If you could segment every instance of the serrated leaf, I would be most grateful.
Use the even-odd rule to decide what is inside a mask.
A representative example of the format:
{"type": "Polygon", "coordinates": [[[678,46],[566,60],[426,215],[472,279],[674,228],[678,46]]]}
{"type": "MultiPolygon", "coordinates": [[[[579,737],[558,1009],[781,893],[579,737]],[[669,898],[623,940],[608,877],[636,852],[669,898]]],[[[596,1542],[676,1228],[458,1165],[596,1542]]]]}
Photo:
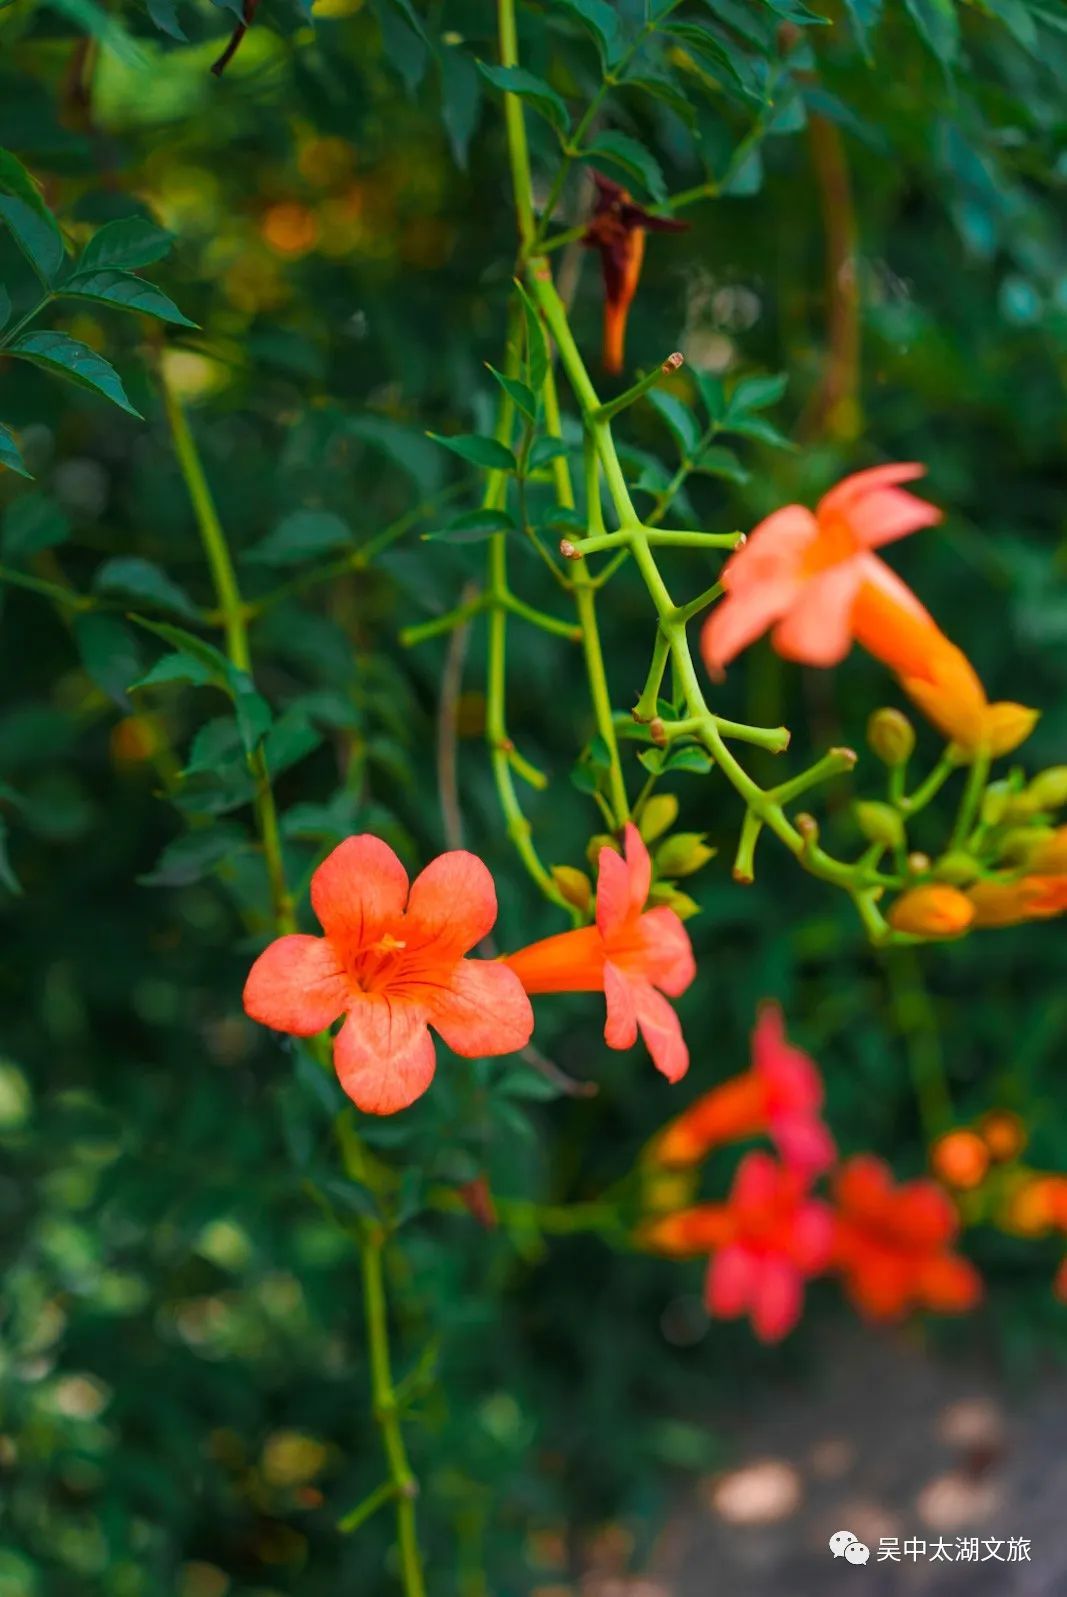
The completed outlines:
{"type": "Polygon", "coordinates": [[[947,68],[953,64],[958,56],[960,40],[960,26],[954,0],[904,0],[905,7],[911,16],[921,37],[943,66],[947,68]]]}
{"type": "Polygon", "coordinates": [[[289,513],[256,545],[244,556],[247,560],[275,567],[284,567],[319,558],[325,554],[354,546],[353,534],[341,517],[330,511],[304,508],[289,513]]]}
{"type": "Polygon", "coordinates": [[[741,484],[748,483],[751,475],[742,465],[732,450],[719,445],[711,445],[703,450],[693,465],[694,470],[741,484]]]}
{"type": "Polygon", "coordinates": [[[488,362],[487,368],[496,381],[519,409],[532,422],[537,420],[537,399],[526,383],[500,372],[488,362]]]}
{"type": "Polygon", "coordinates": [[[111,268],[92,272],[78,271],[55,290],[60,296],[83,298],[152,317],[166,323],[194,328],[198,325],[185,316],[161,290],[130,272],[111,268]]]}
{"type": "Polygon", "coordinates": [[[55,502],[41,491],[21,495],[10,503],[3,515],[0,545],[5,559],[14,562],[61,544],[70,536],[70,521],[55,502]]]}
{"type": "Polygon", "coordinates": [[[605,64],[610,64],[614,60],[619,42],[619,23],[617,11],[607,0],[556,0],[559,4],[574,15],[597,40],[605,64]]]}
{"type": "Polygon", "coordinates": [[[6,349],[7,354],[27,361],[103,396],[132,416],[143,419],[127,398],[119,375],[111,365],[88,346],[62,333],[38,331],[24,334],[6,349]]]}
{"type": "Polygon", "coordinates": [[[479,60],[476,64],[479,71],[488,82],[501,91],[516,94],[546,119],[557,131],[564,133],[569,129],[570,119],[565,103],[556,91],[542,79],[523,68],[492,65],[479,60]]]}
{"type": "Polygon", "coordinates": [[[656,202],[664,202],[668,196],[662,170],[654,155],[640,142],[623,133],[610,130],[599,134],[591,145],[583,153],[583,159],[590,162],[607,161],[620,167],[629,175],[638,179],[656,202]]]}
{"type": "Polygon", "coordinates": [[[455,543],[470,543],[484,541],[497,533],[513,531],[516,527],[513,518],[503,510],[477,509],[458,515],[443,528],[424,535],[424,541],[455,543]]]}
{"type": "Polygon", "coordinates": [[[4,424],[0,423],[0,465],[1,465],[25,478],[32,480],[32,475],[26,467],[18,442],[13,432],[4,424]]]}
{"type": "Polygon", "coordinates": [[[155,263],[168,254],[174,242],[172,234],[139,216],[117,219],[99,228],[86,245],[76,264],[76,272],[80,276],[91,271],[110,269],[132,270],[155,263]]]}
{"type": "Polygon", "coordinates": [[[447,436],[429,432],[427,436],[467,461],[484,469],[514,472],[516,468],[515,456],[508,447],[492,437],[475,434],[464,434],[447,436]]]}
{"type": "Polygon", "coordinates": [[[647,397],[649,402],[666,423],[683,454],[690,457],[696,450],[701,436],[701,429],[692,411],[676,395],[658,390],[652,390],[647,397]]]}
{"type": "Polygon", "coordinates": [[[74,623],[74,633],[80,656],[87,674],[119,707],[128,712],[133,708],[127,690],[130,683],[139,673],[141,656],[135,638],[128,627],[116,617],[99,614],[78,615],[74,623]]]}
{"type": "Polygon", "coordinates": [[[46,209],[38,209],[22,198],[7,194],[0,194],[0,217],[11,233],[16,243],[40,280],[46,287],[50,285],[63,264],[65,256],[63,240],[58,227],[51,215],[46,209]]]}
{"type": "Polygon", "coordinates": [[[764,409],[778,402],[785,392],[788,382],[787,373],[765,376],[753,376],[740,379],[731,391],[727,418],[731,420],[737,415],[764,409]]]}
{"type": "Polygon", "coordinates": [[[134,556],[119,556],[108,560],[96,572],[93,581],[94,591],[105,594],[123,594],[142,602],[148,602],[191,620],[197,618],[197,609],[188,595],[164,570],[146,559],[134,556]]]}
{"type": "Polygon", "coordinates": [[[537,395],[541,392],[548,369],[548,349],[541,318],[538,309],[523,285],[516,280],[516,288],[520,296],[523,306],[526,341],[526,357],[527,375],[530,389],[537,395]]]}
{"type": "Polygon", "coordinates": [[[139,884],[149,886],[185,886],[201,880],[226,859],[249,847],[247,835],[236,823],[222,822],[190,832],[174,840],[164,848],[150,871],[136,878],[139,884]]]}

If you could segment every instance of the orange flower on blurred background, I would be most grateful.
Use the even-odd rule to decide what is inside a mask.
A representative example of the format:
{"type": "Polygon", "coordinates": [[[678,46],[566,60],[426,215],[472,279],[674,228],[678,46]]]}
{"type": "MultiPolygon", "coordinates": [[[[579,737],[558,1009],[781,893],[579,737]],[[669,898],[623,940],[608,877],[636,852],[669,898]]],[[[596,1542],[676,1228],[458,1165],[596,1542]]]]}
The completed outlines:
{"type": "Polygon", "coordinates": [[[749,1153],[741,1163],[726,1203],[700,1205],[651,1224],[642,1235],[650,1247],[680,1257],[712,1253],[706,1284],[706,1303],[710,1314],[721,1319],[749,1315],[756,1335],[763,1342],[779,1341],[795,1325],[801,1314],[805,1281],[827,1269],[833,1254],[834,1224],[832,1212],[825,1203],[810,1196],[805,1178],[762,1152],[749,1153]]]}
{"type": "Polygon", "coordinates": [[[497,919],[495,884],[483,862],[464,850],[439,855],[411,884],[400,860],[386,842],[366,834],[345,839],[317,869],[311,881],[311,902],[326,936],[288,935],[273,941],[254,963],[244,988],[244,1006],[250,1018],[279,1031],[307,1037],[328,1028],[342,1013],[346,1018],[334,1041],[334,1062],[343,1090],[366,1113],[388,1114],[408,1106],[428,1089],[436,1067],[431,1025],[455,1053],[472,1058],[513,1052],[525,1046],[534,1028],[531,1006],[517,978],[500,962],[463,958],[488,933],[497,919]]]}
{"type": "Polygon", "coordinates": [[[799,504],[788,505],[765,518],[725,565],[721,578],[727,595],[711,612],[703,630],[702,649],[708,669],[716,676],[743,649],[771,627],[773,647],[785,658],[824,668],[841,662],[855,641],[897,674],[904,689],[933,723],[964,752],[1006,753],[1030,734],[1037,714],[1017,704],[991,704],[966,656],[944,636],[922,604],[873,550],[941,520],[941,511],[899,486],[923,474],[925,468],[916,462],[873,467],[845,478],[820,500],[814,512],[799,504]]]}
{"type": "Polygon", "coordinates": [[[645,910],[651,883],[651,859],[636,827],[628,822],[624,834],[625,856],[606,846],[599,853],[595,924],[551,936],[507,956],[504,962],[530,993],[604,991],[607,1011],[604,1039],[613,1049],[628,1049],[641,1033],[656,1066],[671,1081],[677,1081],[688,1069],[689,1057],[676,1013],[663,995],[678,997],[689,987],[696,973],[689,936],[676,912],[664,906],[645,910]]]}
{"type": "Polygon", "coordinates": [[[963,1312],[975,1306],[982,1296],[982,1280],[970,1262],[950,1249],[959,1229],[957,1213],[945,1192],[932,1181],[917,1180],[895,1185],[889,1167],[872,1155],[858,1155],[847,1162],[838,1174],[834,1191],[837,1208],[835,1263],[843,1275],[846,1292],[861,1312],[873,1320],[899,1319],[911,1309],[924,1308],[938,1312],[963,1312]]]}
{"type": "Polygon", "coordinates": [[[1018,924],[1027,920],[1052,918],[1067,912],[1067,873],[1058,875],[1028,875],[1014,879],[991,879],[976,883],[967,890],[967,897],[972,907],[974,925],[982,927],[1001,927],[1018,924]]]}
{"type": "Polygon", "coordinates": [[[622,370],[627,319],[636,291],[643,261],[647,230],[674,232],[687,230],[687,223],[653,215],[636,203],[626,189],[594,170],[592,174],[597,190],[596,204],[582,242],[599,252],[604,286],[603,367],[614,375],[622,370]]]}
{"type": "Polygon", "coordinates": [[[720,1084],[702,1097],[667,1127],[654,1143],[651,1156],[665,1165],[686,1166],[700,1162],[714,1146],[764,1133],[769,1134],[785,1164],[812,1175],[828,1168],[836,1155],[832,1137],[820,1117],[824,1093],[817,1066],[810,1056],[787,1042],[780,1006],[770,1001],[761,1006],[752,1037],[752,1068],[720,1084]]]}

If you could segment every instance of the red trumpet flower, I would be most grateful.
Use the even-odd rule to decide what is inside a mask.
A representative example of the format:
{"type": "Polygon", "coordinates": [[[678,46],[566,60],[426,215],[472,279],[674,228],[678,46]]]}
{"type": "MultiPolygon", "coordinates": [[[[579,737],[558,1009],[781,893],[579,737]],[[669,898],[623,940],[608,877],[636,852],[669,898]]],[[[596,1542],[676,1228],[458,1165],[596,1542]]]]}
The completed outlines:
{"type": "Polygon", "coordinates": [[[642,266],[646,231],[676,232],[686,230],[689,224],[652,214],[636,203],[626,189],[594,170],[593,176],[597,189],[596,205],[582,241],[587,247],[599,250],[605,293],[603,362],[604,370],[615,375],[622,370],[626,326],[629,310],[636,292],[642,266]]]}

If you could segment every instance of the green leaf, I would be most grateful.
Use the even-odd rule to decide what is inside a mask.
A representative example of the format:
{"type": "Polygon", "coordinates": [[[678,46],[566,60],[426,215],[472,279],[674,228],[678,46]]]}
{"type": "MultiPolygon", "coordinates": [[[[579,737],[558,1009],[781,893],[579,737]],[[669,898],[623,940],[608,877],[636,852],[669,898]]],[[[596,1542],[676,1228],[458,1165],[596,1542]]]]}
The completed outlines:
{"type": "Polygon", "coordinates": [[[274,567],[293,566],[338,550],[354,547],[353,535],[341,517],[330,511],[306,508],[296,510],[283,517],[267,535],[244,556],[248,560],[274,567]]]}
{"type": "Polygon", "coordinates": [[[605,63],[609,65],[615,57],[619,40],[619,23],[616,8],[605,0],[556,0],[559,4],[572,13],[595,36],[605,63]]]}
{"type": "Polygon", "coordinates": [[[555,90],[542,79],[522,68],[497,66],[478,61],[476,66],[486,80],[499,90],[515,94],[526,101],[560,132],[566,132],[571,124],[565,103],[555,90]]]}
{"type": "Polygon", "coordinates": [[[664,202],[667,197],[667,189],[661,168],[655,157],[644,145],[627,135],[614,131],[607,131],[600,134],[583,153],[583,160],[594,163],[605,160],[620,167],[628,174],[638,179],[656,202],[664,202]]]}
{"type": "MultiPolygon", "coordinates": [[[[132,615],[129,619],[167,642],[174,649],[198,662],[207,674],[199,679],[221,688],[233,701],[238,723],[247,753],[252,753],[269,730],[272,720],[270,706],[256,690],[248,674],[238,669],[215,647],[196,635],[168,623],[152,621],[142,616],[132,615]]],[[[133,685],[142,686],[161,679],[150,674],[133,685]]],[[[161,680],[197,680],[187,675],[183,678],[170,676],[161,680]]]]}
{"type": "Polygon", "coordinates": [[[446,436],[430,432],[426,435],[469,462],[485,469],[515,472],[516,460],[511,450],[494,438],[482,435],[470,434],[446,436]]]}
{"type": "Polygon", "coordinates": [[[202,880],[226,859],[247,849],[249,842],[246,832],[236,822],[222,822],[187,833],[175,839],[165,847],[149,872],[137,878],[138,884],[148,886],[184,886],[202,880]]]}
{"type": "Polygon", "coordinates": [[[54,501],[41,491],[21,495],[10,503],[3,515],[0,545],[5,559],[14,562],[61,544],[68,538],[71,530],[69,520],[54,501]]]}
{"type": "Polygon", "coordinates": [[[459,46],[443,48],[438,59],[442,100],[442,117],[456,164],[462,172],[467,170],[469,145],[478,124],[482,101],[481,81],[472,58],[459,46]]]}
{"type": "Polygon", "coordinates": [[[0,193],[15,196],[44,218],[51,220],[51,214],[38,185],[26,167],[9,151],[0,148],[0,193]]]}
{"type": "Polygon", "coordinates": [[[0,422],[0,465],[24,477],[32,480],[32,475],[27,469],[14,433],[5,425],[0,422]]]}
{"type": "Polygon", "coordinates": [[[264,741],[264,751],[271,776],[275,777],[296,764],[321,745],[323,737],[304,710],[298,706],[290,706],[278,718],[271,727],[264,741]]]}
{"type": "Polygon", "coordinates": [[[93,590],[98,593],[127,595],[142,603],[146,602],[194,621],[197,617],[197,608],[182,588],[170,578],[168,574],[152,562],[136,556],[118,556],[106,561],[96,572],[93,581],[93,590]]]}
{"type": "Polygon", "coordinates": [[[522,413],[532,422],[537,420],[537,399],[527,384],[502,373],[487,362],[487,368],[500,386],[509,396],[522,413]]]}
{"type": "Polygon", "coordinates": [[[548,349],[540,313],[525,287],[516,280],[516,287],[522,301],[523,306],[526,340],[526,357],[527,375],[530,389],[537,395],[541,392],[548,369],[548,349]]]}
{"type": "Polygon", "coordinates": [[[217,684],[217,676],[213,669],[202,660],[184,651],[179,650],[162,656],[144,675],[130,684],[130,690],[174,683],[186,683],[198,686],[217,684]]]}
{"type": "Polygon", "coordinates": [[[870,34],[880,22],[883,9],[883,0],[844,0],[844,5],[861,51],[867,61],[872,62],[872,57],[870,34]]]}
{"type": "Polygon", "coordinates": [[[127,692],[128,686],[140,671],[141,659],[136,640],[128,627],[116,617],[102,614],[79,615],[74,622],[74,634],[81,659],[88,676],[126,713],[133,708],[127,692]]]}
{"type": "Polygon", "coordinates": [[[174,0],[145,0],[146,11],[157,28],[179,42],[186,43],[188,37],[180,22],[174,0]]]}
{"type": "Polygon", "coordinates": [[[140,268],[157,262],[168,254],[173,244],[173,235],[139,216],[131,216],[108,223],[99,229],[88,242],[76,264],[76,270],[79,276],[92,271],[115,268],[126,270],[140,268]]]}
{"type": "Polygon", "coordinates": [[[710,421],[716,424],[724,420],[727,408],[722,381],[717,377],[705,372],[698,371],[693,374],[710,421]]]}
{"type": "Polygon", "coordinates": [[[146,315],[167,323],[193,328],[198,326],[185,316],[164,293],[152,284],[126,271],[111,268],[97,271],[78,271],[55,290],[61,296],[87,299],[146,315]]]}
{"type": "Polygon", "coordinates": [[[535,441],[530,451],[528,459],[528,465],[531,470],[537,470],[548,464],[555,459],[566,456],[568,452],[567,447],[563,440],[555,437],[541,437],[535,441]]]}
{"type": "Polygon", "coordinates": [[[730,418],[728,428],[730,433],[753,438],[776,447],[794,450],[798,448],[796,444],[762,417],[751,415],[743,415],[730,418]]]}
{"type": "Polygon", "coordinates": [[[733,388],[729,399],[728,418],[732,420],[736,415],[766,408],[778,402],[786,390],[789,378],[785,373],[771,376],[756,376],[740,379],[733,388]]]}
{"type": "Polygon", "coordinates": [[[686,404],[675,395],[658,390],[652,390],[647,396],[649,402],[666,423],[683,454],[691,457],[696,450],[701,436],[701,429],[693,413],[686,404]]]}
{"type": "Polygon", "coordinates": [[[778,16],[798,26],[829,25],[831,19],[810,9],[799,0],[762,0],[764,4],[778,16]]]}
{"type": "Polygon", "coordinates": [[[704,449],[694,464],[694,470],[741,484],[747,483],[750,479],[751,475],[742,465],[732,450],[718,445],[713,445],[704,449]]]}
{"type": "Polygon", "coordinates": [[[11,314],[12,308],[12,304],[9,292],[4,285],[0,282],[0,331],[6,326],[11,314]]]}
{"type": "Polygon", "coordinates": [[[457,516],[442,529],[424,534],[424,541],[455,543],[470,543],[484,541],[496,533],[515,531],[515,523],[512,517],[504,511],[485,509],[476,509],[457,516]]]}
{"type": "Polygon", "coordinates": [[[904,0],[904,4],[925,43],[946,69],[954,63],[958,55],[960,39],[960,26],[954,0],[904,0]]]}
{"type": "Polygon", "coordinates": [[[47,0],[51,8],[75,23],[80,31],[95,39],[126,66],[144,68],[148,62],[143,50],[121,22],[93,0],[47,0]]]}
{"type": "Polygon", "coordinates": [[[35,207],[22,198],[4,194],[0,196],[0,217],[6,224],[16,243],[45,287],[50,285],[63,264],[65,257],[63,240],[57,225],[49,212],[35,207]]]}
{"type": "Polygon", "coordinates": [[[86,345],[62,333],[38,331],[24,334],[6,349],[6,353],[31,362],[46,370],[102,395],[132,416],[143,419],[127,398],[119,375],[109,363],[86,345]]]}
{"type": "Polygon", "coordinates": [[[11,865],[7,849],[8,828],[5,818],[0,814],[0,884],[4,887],[14,896],[21,896],[23,890],[11,865]]]}

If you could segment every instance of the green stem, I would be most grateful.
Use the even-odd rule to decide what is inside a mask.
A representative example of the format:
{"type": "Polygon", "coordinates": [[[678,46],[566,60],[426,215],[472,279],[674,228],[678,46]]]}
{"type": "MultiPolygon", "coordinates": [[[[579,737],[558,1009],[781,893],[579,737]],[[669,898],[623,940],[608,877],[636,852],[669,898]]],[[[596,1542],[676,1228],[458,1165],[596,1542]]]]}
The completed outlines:
{"type": "Polygon", "coordinates": [[[975,755],[967,776],[956,821],[949,845],[950,849],[958,849],[964,846],[976,821],[989,776],[991,757],[988,751],[980,751],[975,755]]]}
{"type": "MultiPolygon", "coordinates": [[[[523,254],[533,245],[536,232],[531,173],[522,102],[514,93],[504,93],[505,121],[513,190],[521,249],[523,254]]],[[[497,0],[500,63],[505,67],[518,66],[518,50],[514,0],[497,0]]]]}
{"type": "Polygon", "coordinates": [[[887,952],[886,965],[892,1006],[907,1047],[914,1090],[925,1137],[931,1144],[953,1124],[954,1113],[946,1076],[936,1013],[923,980],[921,966],[912,949],[895,948],[887,952]]]}
{"type": "MultiPolygon", "coordinates": [[[[241,597],[229,548],[187,418],[178,398],[161,367],[162,392],[177,459],[189,495],[221,615],[228,659],[235,668],[252,678],[252,660],[247,627],[247,613],[241,597]]],[[[248,765],[255,783],[255,812],[269,878],[275,923],[281,933],[296,931],[296,919],[286,880],[277,813],[266,757],[261,745],[248,756],[248,765]]]]}
{"type": "Polygon", "coordinates": [[[415,1508],[418,1486],[409,1462],[399,1419],[391,1365],[382,1255],[383,1237],[380,1231],[369,1227],[362,1242],[362,1263],[365,1321],[370,1355],[373,1402],[389,1466],[391,1487],[396,1501],[397,1538],[404,1597],[425,1597],[425,1584],[416,1531],[415,1508]]]}
{"type": "Polygon", "coordinates": [[[942,756],[931,772],[912,795],[902,797],[899,801],[899,807],[909,815],[916,814],[927,806],[958,767],[955,761],[949,758],[947,754],[942,756]]]}

